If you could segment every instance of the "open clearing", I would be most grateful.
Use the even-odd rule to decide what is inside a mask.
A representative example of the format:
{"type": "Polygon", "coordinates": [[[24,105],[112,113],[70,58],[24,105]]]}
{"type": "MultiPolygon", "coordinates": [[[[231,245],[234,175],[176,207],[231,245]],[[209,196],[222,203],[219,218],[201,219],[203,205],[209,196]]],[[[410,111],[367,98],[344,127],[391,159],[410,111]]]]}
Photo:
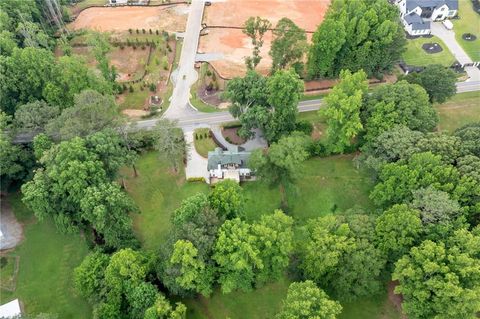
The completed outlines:
{"type": "Polygon", "coordinates": [[[433,36],[434,37],[428,38],[421,37],[414,39],[407,39],[407,50],[404,52],[403,57],[404,61],[409,65],[420,66],[426,66],[432,64],[440,64],[446,67],[450,66],[455,62],[455,58],[449,50],[447,46],[437,37],[433,36]],[[430,54],[426,52],[421,46],[426,43],[439,43],[443,50],[442,52],[430,54]]]}
{"type": "Polygon", "coordinates": [[[452,132],[456,129],[464,125],[475,122],[480,122],[480,91],[472,92],[457,94],[449,101],[443,104],[436,105],[437,111],[439,115],[439,124],[438,126],[439,130],[444,131],[452,132]]]}
{"type": "Polygon", "coordinates": [[[79,14],[75,21],[71,23],[68,27],[73,30],[85,29],[89,29],[102,32],[117,31],[125,31],[129,29],[145,29],[164,30],[173,32],[185,30],[186,23],[188,12],[188,5],[177,5],[158,7],[95,7],[86,9],[79,14]]]}
{"type": "MultiPolygon", "coordinates": [[[[228,0],[221,2],[215,2],[210,6],[206,7],[205,12],[204,23],[208,26],[241,27],[250,16],[258,16],[268,19],[274,27],[282,17],[288,17],[300,27],[308,31],[315,31],[318,25],[322,22],[330,1],[326,0],[279,0],[247,1],[228,0]]],[[[210,62],[224,79],[239,76],[245,73],[244,57],[251,55],[252,47],[250,39],[242,33],[241,29],[222,29],[208,28],[208,35],[200,37],[199,52],[206,52],[223,53],[224,59],[210,62]]],[[[268,54],[272,39],[272,32],[267,32],[264,37],[264,44],[261,51],[263,59],[256,69],[262,73],[267,73],[271,64],[271,60],[268,54]]]]}

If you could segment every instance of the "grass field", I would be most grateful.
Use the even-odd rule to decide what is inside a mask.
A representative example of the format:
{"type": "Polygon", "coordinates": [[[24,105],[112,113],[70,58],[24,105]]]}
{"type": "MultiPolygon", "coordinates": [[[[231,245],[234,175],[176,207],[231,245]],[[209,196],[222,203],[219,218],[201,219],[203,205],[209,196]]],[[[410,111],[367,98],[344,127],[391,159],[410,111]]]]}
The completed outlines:
{"type": "Polygon", "coordinates": [[[198,128],[200,129],[195,129],[194,134],[194,147],[198,154],[205,158],[208,158],[208,152],[211,151],[215,150],[216,147],[218,147],[214,141],[210,136],[210,133],[208,128],[198,128]]]}
{"type": "Polygon", "coordinates": [[[20,260],[16,291],[14,292],[1,291],[0,298],[0,305],[17,298],[24,304],[26,313],[31,314],[45,313],[58,314],[58,318],[73,319],[92,319],[91,309],[86,300],[76,296],[73,286],[73,269],[79,265],[88,251],[87,245],[79,234],[65,235],[58,233],[52,222],[48,219],[42,222],[37,222],[34,216],[20,201],[20,195],[14,194],[8,197],[18,220],[25,225],[24,230],[25,240],[10,254],[19,256],[20,260]]]}
{"type": "Polygon", "coordinates": [[[186,183],[185,180],[183,170],[176,175],[164,161],[158,159],[158,152],[149,152],[140,157],[137,163],[137,167],[139,174],[137,178],[132,177],[132,173],[131,169],[122,169],[122,175],[126,177],[127,189],[129,193],[139,207],[141,212],[140,214],[133,216],[135,232],[141,240],[144,248],[151,250],[157,251],[163,241],[171,226],[170,221],[170,216],[173,211],[178,208],[182,200],[196,193],[208,191],[208,185],[204,183],[186,183]]]}
{"type": "Polygon", "coordinates": [[[436,106],[439,116],[439,130],[451,132],[460,127],[466,124],[474,122],[480,122],[480,91],[472,92],[457,94],[449,101],[443,104],[436,106]]]}
{"type": "Polygon", "coordinates": [[[454,27],[455,35],[458,42],[470,57],[474,61],[480,61],[480,15],[475,12],[472,5],[471,0],[459,0],[459,9],[458,16],[461,18],[452,20],[454,27]],[[474,41],[467,41],[463,40],[462,35],[465,33],[469,33],[473,34],[478,38],[474,41]]]}
{"type": "Polygon", "coordinates": [[[448,48],[440,39],[436,37],[428,38],[421,38],[407,40],[407,50],[403,53],[403,58],[406,63],[410,65],[421,66],[425,66],[431,64],[440,64],[444,66],[451,66],[455,60],[454,56],[451,53],[448,48]],[[423,43],[439,43],[443,49],[443,51],[438,53],[432,54],[427,54],[422,48],[423,43]]]}

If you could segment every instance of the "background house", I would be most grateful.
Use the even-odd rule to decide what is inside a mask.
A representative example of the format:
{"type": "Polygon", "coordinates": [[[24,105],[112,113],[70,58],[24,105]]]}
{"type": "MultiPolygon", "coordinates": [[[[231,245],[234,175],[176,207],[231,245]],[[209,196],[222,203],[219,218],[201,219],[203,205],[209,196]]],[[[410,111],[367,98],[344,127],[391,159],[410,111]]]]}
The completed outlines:
{"type": "Polygon", "coordinates": [[[399,7],[401,20],[407,33],[411,35],[425,35],[431,33],[430,26],[430,21],[441,21],[456,16],[458,11],[458,0],[397,0],[395,4],[399,7]]]}

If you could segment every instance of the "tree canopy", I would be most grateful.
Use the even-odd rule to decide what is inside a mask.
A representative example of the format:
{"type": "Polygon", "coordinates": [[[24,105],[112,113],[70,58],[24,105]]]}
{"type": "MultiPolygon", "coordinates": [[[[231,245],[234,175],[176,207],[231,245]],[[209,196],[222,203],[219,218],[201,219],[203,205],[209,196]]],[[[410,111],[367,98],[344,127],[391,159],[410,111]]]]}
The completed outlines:
{"type": "Polygon", "coordinates": [[[273,31],[274,40],[273,39],[269,53],[272,58],[272,73],[279,69],[286,69],[292,66],[301,76],[303,69],[303,57],[307,48],[307,40],[305,30],[300,28],[291,20],[285,17],[279,20],[273,31]]]}
{"type": "Polygon", "coordinates": [[[450,98],[456,93],[456,87],[457,77],[454,71],[439,64],[435,64],[433,65],[428,65],[422,72],[418,73],[413,72],[404,77],[406,81],[422,86],[428,94],[431,102],[443,103],[450,98]]]}

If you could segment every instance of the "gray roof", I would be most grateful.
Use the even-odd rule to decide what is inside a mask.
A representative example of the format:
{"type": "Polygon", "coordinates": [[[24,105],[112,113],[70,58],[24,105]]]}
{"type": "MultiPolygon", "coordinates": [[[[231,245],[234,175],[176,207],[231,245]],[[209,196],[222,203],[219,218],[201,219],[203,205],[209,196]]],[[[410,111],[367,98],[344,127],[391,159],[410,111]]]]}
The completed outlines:
{"type": "Polygon", "coordinates": [[[407,12],[412,10],[416,8],[417,7],[427,7],[436,8],[446,4],[450,10],[458,10],[458,0],[406,0],[406,4],[407,12]]]}
{"type": "Polygon", "coordinates": [[[430,29],[430,21],[425,20],[415,13],[413,12],[404,17],[405,21],[410,25],[412,25],[412,30],[423,30],[430,29]]]}
{"type": "Polygon", "coordinates": [[[235,148],[224,151],[220,148],[216,148],[215,151],[208,151],[208,170],[217,168],[220,163],[220,165],[233,164],[237,164],[242,168],[247,167],[247,162],[250,156],[250,152],[243,152],[238,150],[238,148],[235,148]]]}

